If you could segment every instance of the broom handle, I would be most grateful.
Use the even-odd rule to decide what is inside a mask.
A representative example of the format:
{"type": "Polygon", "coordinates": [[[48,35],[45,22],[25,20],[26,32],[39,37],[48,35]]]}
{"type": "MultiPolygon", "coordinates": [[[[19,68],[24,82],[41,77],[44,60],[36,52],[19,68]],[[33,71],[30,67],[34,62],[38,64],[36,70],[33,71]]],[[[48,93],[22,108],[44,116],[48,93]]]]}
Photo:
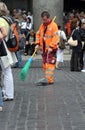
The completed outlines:
{"type": "Polygon", "coordinates": [[[31,57],[33,58],[37,50],[36,48],[35,51],[33,53],[31,57]]]}
{"type": "Polygon", "coordinates": [[[55,15],[52,21],[54,22],[56,18],[56,17],[55,15]]]}

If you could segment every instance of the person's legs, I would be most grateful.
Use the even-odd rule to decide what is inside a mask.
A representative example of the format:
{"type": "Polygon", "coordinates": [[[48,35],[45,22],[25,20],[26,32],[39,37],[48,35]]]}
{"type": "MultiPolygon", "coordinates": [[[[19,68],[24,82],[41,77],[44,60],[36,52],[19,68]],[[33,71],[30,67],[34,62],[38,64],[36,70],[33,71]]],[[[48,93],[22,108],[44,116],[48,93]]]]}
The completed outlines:
{"type": "Polygon", "coordinates": [[[83,60],[84,56],[84,52],[82,50],[81,52],[80,59],[80,63],[81,71],[83,69],[84,65],[84,58],[83,60]]]}
{"type": "Polygon", "coordinates": [[[32,55],[35,49],[35,44],[31,44],[33,45],[30,45],[30,49],[31,53],[30,54],[32,55]]]}
{"type": "Polygon", "coordinates": [[[83,52],[83,70],[82,68],[81,72],[85,72],[85,52],[83,52]]]}
{"type": "Polygon", "coordinates": [[[30,47],[30,45],[25,45],[25,50],[24,55],[28,55],[28,51],[30,47]]]}
{"type": "Polygon", "coordinates": [[[55,64],[52,64],[46,63],[44,64],[43,65],[43,69],[46,80],[47,78],[48,83],[54,83],[53,74],[54,74],[55,64]]]}
{"type": "Polygon", "coordinates": [[[1,86],[0,87],[0,111],[2,111],[3,103],[2,97],[2,93],[1,86]]]}
{"type": "Polygon", "coordinates": [[[54,74],[54,69],[55,69],[55,63],[52,63],[52,60],[54,60],[53,57],[50,56],[48,57],[48,61],[47,61],[47,55],[44,55],[42,57],[43,58],[43,71],[44,71],[44,78],[41,79],[40,80],[38,80],[38,82],[36,82],[38,85],[47,85],[47,84],[53,84],[54,83],[53,74],[54,74]],[[49,62],[49,63],[48,63],[49,62]]]}
{"type": "Polygon", "coordinates": [[[83,54],[83,58],[84,68],[85,66],[85,51],[83,54]]]}
{"type": "Polygon", "coordinates": [[[60,67],[59,66],[59,63],[62,62],[63,62],[64,53],[63,55],[64,51],[65,50],[58,49],[56,53],[56,68],[60,67]]]}
{"type": "Polygon", "coordinates": [[[72,51],[70,63],[70,70],[73,71],[74,71],[74,65],[75,67],[74,62],[74,52],[72,51]]]}
{"type": "Polygon", "coordinates": [[[14,97],[14,87],[13,76],[11,68],[11,66],[8,67],[4,69],[2,67],[3,80],[4,87],[5,95],[4,96],[9,99],[13,99],[14,97]]]}
{"type": "Polygon", "coordinates": [[[15,65],[15,67],[22,67],[22,62],[21,51],[19,49],[16,53],[16,54],[18,61],[15,65]]]}

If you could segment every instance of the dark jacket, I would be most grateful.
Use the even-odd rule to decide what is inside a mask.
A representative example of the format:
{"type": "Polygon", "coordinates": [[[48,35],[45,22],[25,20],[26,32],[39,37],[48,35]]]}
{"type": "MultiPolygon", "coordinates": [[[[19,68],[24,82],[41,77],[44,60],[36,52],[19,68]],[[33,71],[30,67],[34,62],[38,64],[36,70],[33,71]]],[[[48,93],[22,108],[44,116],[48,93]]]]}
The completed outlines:
{"type": "Polygon", "coordinates": [[[82,43],[80,33],[80,28],[76,29],[75,29],[72,34],[72,36],[73,40],[77,40],[78,41],[78,45],[74,47],[74,45],[72,48],[74,52],[81,52],[82,50],[82,43]]]}

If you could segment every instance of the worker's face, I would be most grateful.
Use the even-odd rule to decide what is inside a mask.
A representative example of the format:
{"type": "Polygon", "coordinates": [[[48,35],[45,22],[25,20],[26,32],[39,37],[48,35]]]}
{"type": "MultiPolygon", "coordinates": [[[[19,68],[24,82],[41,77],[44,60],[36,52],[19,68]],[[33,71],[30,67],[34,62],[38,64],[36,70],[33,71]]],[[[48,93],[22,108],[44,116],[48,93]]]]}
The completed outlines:
{"type": "Polygon", "coordinates": [[[47,24],[49,21],[49,17],[48,19],[45,15],[42,19],[43,24],[47,24]]]}

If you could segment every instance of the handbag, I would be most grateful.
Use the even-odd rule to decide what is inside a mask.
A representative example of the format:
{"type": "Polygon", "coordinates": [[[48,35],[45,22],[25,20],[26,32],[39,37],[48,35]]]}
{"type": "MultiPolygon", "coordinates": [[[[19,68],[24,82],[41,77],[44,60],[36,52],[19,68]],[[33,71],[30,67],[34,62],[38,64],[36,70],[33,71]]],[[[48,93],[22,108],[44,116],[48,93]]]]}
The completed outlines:
{"type": "Polygon", "coordinates": [[[3,41],[1,41],[0,44],[0,57],[4,56],[8,55],[7,54],[3,41]]]}
{"type": "Polygon", "coordinates": [[[77,46],[78,45],[78,41],[77,40],[73,40],[72,35],[68,40],[68,44],[71,46],[77,46]]]}
{"type": "Polygon", "coordinates": [[[18,45],[16,37],[12,28],[10,26],[10,30],[8,40],[6,42],[7,48],[8,46],[9,51],[14,52],[16,52],[18,49],[18,45]]]}
{"type": "Polygon", "coordinates": [[[73,40],[73,37],[72,36],[75,30],[76,29],[74,29],[71,34],[70,38],[68,39],[68,43],[70,46],[74,46],[74,47],[78,45],[78,41],[77,40],[73,40]]]}
{"type": "Polygon", "coordinates": [[[58,45],[60,49],[65,49],[66,47],[65,48],[65,43],[63,39],[61,41],[60,39],[59,45],[58,45]]]}
{"type": "Polygon", "coordinates": [[[16,31],[16,27],[13,26],[13,22],[12,19],[11,19],[8,17],[2,16],[2,18],[6,20],[6,21],[9,25],[9,33],[8,38],[9,39],[5,40],[8,50],[12,52],[16,52],[18,49],[18,45],[16,33],[17,29],[16,31]]]}

